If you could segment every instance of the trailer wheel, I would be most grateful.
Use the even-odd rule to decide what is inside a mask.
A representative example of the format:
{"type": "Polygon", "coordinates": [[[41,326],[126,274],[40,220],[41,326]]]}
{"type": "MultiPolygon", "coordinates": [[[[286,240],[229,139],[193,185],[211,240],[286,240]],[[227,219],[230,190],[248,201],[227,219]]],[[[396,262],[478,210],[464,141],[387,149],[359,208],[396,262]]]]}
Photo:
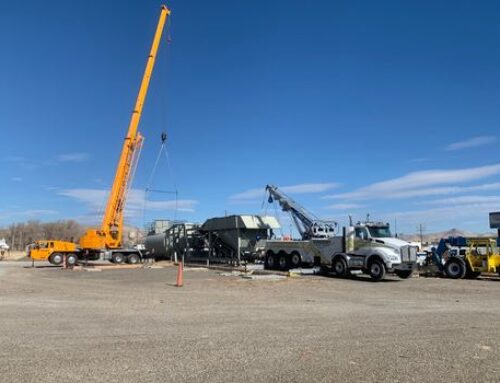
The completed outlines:
{"type": "Polygon", "coordinates": [[[347,261],[346,263],[345,259],[340,256],[339,256],[334,259],[333,264],[333,269],[335,273],[336,276],[343,277],[347,276],[348,272],[347,261]]]}
{"type": "Polygon", "coordinates": [[[50,263],[54,265],[61,265],[63,261],[63,255],[60,253],[54,253],[50,255],[48,260],[49,260],[50,263]]]}
{"type": "Polygon", "coordinates": [[[386,271],[385,265],[380,259],[376,258],[370,262],[369,267],[369,272],[370,276],[374,281],[378,281],[382,280],[385,277],[386,271]]]}
{"type": "Polygon", "coordinates": [[[466,267],[465,263],[462,259],[455,257],[451,257],[446,263],[444,266],[444,269],[446,276],[452,279],[462,279],[465,277],[466,271],[466,267]]]}
{"type": "Polygon", "coordinates": [[[113,263],[120,264],[124,262],[125,260],[125,258],[123,254],[118,252],[113,254],[111,259],[113,263]]]}
{"type": "Polygon", "coordinates": [[[396,269],[394,272],[398,277],[402,279],[406,279],[410,277],[413,273],[413,269],[407,270],[400,270],[396,269]]]}
{"type": "Polygon", "coordinates": [[[265,261],[265,269],[273,270],[276,266],[276,258],[275,254],[271,251],[270,251],[266,254],[265,261]]]}
{"type": "Polygon", "coordinates": [[[278,255],[278,260],[279,268],[284,271],[289,269],[289,257],[285,252],[281,251],[280,251],[278,255]]]}
{"type": "Polygon", "coordinates": [[[66,262],[67,266],[74,266],[78,262],[78,258],[76,254],[71,253],[66,255],[66,262]]]}
{"type": "Polygon", "coordinates": [[[294,251],[294,252],[291,253],[290,260],[290,267],[293,268],[299,268],[301,265],[301,257],[299,253],[294,251]]]}
{"type": "Polygon", "coordinates": [[[129,254],[127,258],[127,263],[131,264],[135,264],[139,263],[140,259],[139,255],[134,253],[130,254],[129,254]]]}

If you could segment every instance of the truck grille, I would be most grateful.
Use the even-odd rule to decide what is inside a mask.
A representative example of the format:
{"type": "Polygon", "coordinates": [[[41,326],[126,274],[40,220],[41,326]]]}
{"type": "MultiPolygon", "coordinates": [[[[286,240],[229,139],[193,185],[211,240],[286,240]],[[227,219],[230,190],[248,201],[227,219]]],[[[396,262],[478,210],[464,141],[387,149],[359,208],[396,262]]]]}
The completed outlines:
{"type": "Polygon", "coordinates": [[[414,246],[406,245],[408,246],[403,246],[401,249],[401,258],[402,262],[416,262],[417,258],[417,248],[414,246]]]}

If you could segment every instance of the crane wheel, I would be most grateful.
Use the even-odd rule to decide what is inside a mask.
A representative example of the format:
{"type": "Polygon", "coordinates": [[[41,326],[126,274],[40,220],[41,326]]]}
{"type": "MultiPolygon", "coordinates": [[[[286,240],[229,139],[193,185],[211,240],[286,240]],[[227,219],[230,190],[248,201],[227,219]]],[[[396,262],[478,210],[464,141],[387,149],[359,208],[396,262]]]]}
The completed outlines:
{"type": "Polygon", "coordinates": [[[124,254],[116,252],[118,253],[113,253],[112,258],[111,257],[112,262],[118,264],[122,264],[125,260],[124,254]]]}
{"type": "Polygon", "coordinates": [[[376,258],[370,262],[369,267],[369,273],[372,280],[377,281],[384,279],[386,272],[385,264],[380,260],[380,259],[376,258]]]}
{"type": "Polygon", "coordinates": [[[74,266],[78,262],[78,258],[76,254],[72,253],[66,255],[66,262],[67,266],[71,266],[70,267],[74,266]]]}
{"type": "Polygon", "coordinates": [[[140,262],[140,258],[138,254],[132,253],[133,254],[129,254],[127,258],[127,263],[132,264],[136,264],[140,262]]]}
{"type": "Polygon", "coordinates": [[[63,262],[63,255],[60,253],[54,253],[50,255],[48,259],[50,263],[57,266],[62,264],[63,262]]]}
{"type": "Polygon", "coordinates": [[[446,263],[444,266],[444,271],[447,277],[453,279],[462,279],[465,277],[466,273],[466,267],[465,263],[462,259],[455,257],[451,257],[446,263]]]}

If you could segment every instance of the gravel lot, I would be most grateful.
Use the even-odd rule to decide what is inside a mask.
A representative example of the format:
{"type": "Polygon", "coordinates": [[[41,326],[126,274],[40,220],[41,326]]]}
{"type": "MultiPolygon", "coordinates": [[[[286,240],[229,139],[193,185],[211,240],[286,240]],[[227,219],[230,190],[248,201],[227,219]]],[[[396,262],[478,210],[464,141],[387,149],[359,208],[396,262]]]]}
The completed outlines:
{"type": "Polygon", "coordinates": [[[499,320],[500,316],[500,280],[454,280],[431,278],[416,278],[373,283],[361,277],[347,280],[311,276],[277,281],[244,279],[219,275],[216,271],[186,270],[184,288],[174,288],[176,269],[109,269],[98,272],[79,272],[50,267],[31,269],[23,267],[28,263],[2,261],[0,265],[0,382],[262,382],[294,381],[341,382],[499,382],[500,374],[499,320]]]}

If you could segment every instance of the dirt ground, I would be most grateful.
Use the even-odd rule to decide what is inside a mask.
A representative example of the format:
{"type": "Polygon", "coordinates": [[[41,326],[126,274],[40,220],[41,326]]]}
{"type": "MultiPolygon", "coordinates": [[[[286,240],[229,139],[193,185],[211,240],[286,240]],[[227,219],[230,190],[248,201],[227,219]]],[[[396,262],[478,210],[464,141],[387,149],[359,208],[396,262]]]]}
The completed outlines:
{"type": "Polygon", "coordinates": [[[4,251],[4,255],[0,255],[0,259],[5,260],[19,260],[26,257],[26,253],[21,251],[4,251]]]}
{"type": "Polygon", "coordinates": [[[498,382],[500,373],[499,318],[500,279],[454,280],[434,278],[415,278],[374,283],[362,277],[346,280],[315,276],[279,280],[248,280],[205,270],[186,270],[184,288],[174,287],[176,271],[173,267],[146,269],[106,269],[92,272],[63,270],[55,267],[25,268],[30,263],[1,261],[0,266],[0,382],[273,382],[498,382]]]}

